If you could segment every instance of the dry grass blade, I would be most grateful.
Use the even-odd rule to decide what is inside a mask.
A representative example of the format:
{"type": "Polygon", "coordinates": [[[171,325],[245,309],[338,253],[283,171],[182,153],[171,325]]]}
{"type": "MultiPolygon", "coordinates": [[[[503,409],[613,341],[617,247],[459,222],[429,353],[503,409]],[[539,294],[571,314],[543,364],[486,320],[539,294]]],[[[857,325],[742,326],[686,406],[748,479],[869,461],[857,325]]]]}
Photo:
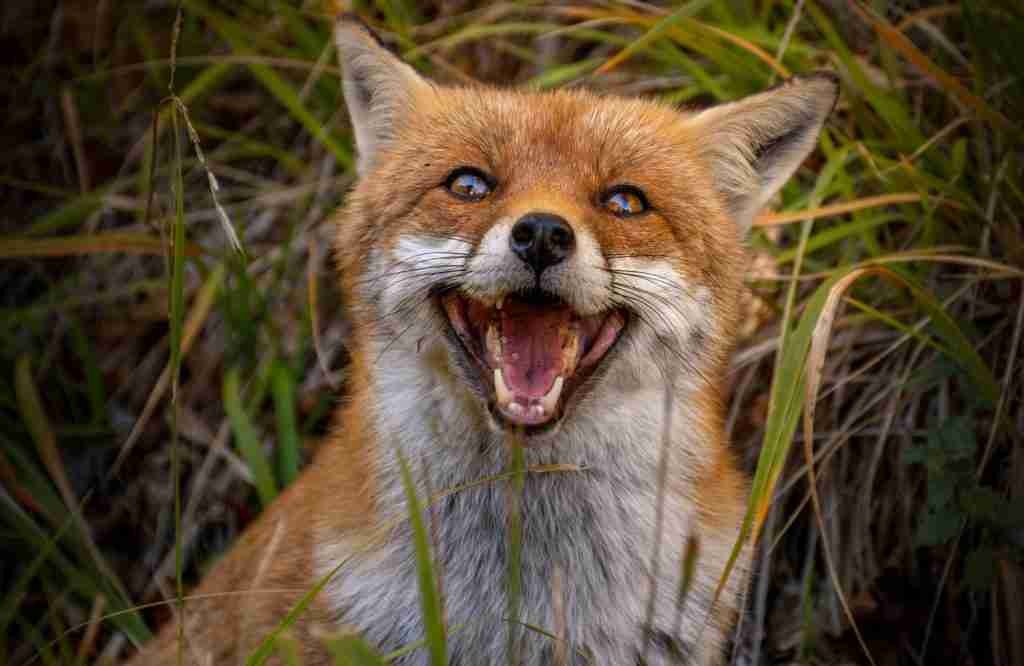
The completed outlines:
{"type": "Polygon", "coordinates": [[[853,212],[878,207],[919,202],[923,199],[922,195],[915,193],[896,193],[862,198],[857,200],[834,204],[798,211],[789,211],[778,213],[763,213],[755,218],[754,226],[775,226],[784,225],[806,220],[814,220],[842,215],[853,212]]]}
{"type": "Polygon", "coordinates": [[[90,171],[85,154],[80,117],[73,93],[69,86],[65,86],[61,92],[61,99],[62,109],[70,140],[73,154],[78,174],[80,192],[84,194],[92,189],[90,171]]]}
{"type": "Polygon", "coordinates": [[[31,359],[24,354],[18,361],[16,368],[15,385],[18,407],[36,445],[38,453],[52,481],[56,485],[68,512],[79,531],[79,535],[97,568],[113,587],[125,599],[129,598],[118,577],[114,574],[93,539],[88,525],[82,515],[79,505],[68,478],[60,453],[57,448],[57,440],[36,387],[31,370],[31,359]]]}
{"type": "Polygon", "coordinates": [[[99,595],[94,599],[88,622],[84,636],[78,647],[77,658],[79,664],[86,664],[86,658],[93,652],[100,629],[103,616],[103,612],[106,606],[106,599],[103,595],[99,595]]]}
{"type": "MultiPolygon", "coordinates": [[[[198,293],[184,325],[181,347],[183,355],[187,355],[208,317],[215,302],[216,296],[223,282],[225,271],[224,265],[220,265],[212,273],[198,293]]],[[[134,447],[156,407],[170,386],[171,378],[171,367],[169,361],[149,395],[141,413],[124,443],[108,474],[109,478],[115,476],[126,458],[134,447]]]]}
{"type": "Polygon", "coordinates": [[[862,636],[852,612],[837,573],[825,526],[814,466],[813,439],[814,408],[822,378],[822,373],[830,336],[842,295],[860,278],[870,274],[885,271],[880,269],[865,268],[851,272],[838,281],[830,288],[824,305],[813,332],[806,365],[806,378],[803,415],[804,437],[804,451],[807,469],[809,491],[822,543],[822,548],[831,581],[847,619],[866,658],[873,665],[875,661],[862,636]]]}
{"type": "Polygon", "coordinates": [[[898,29],[890,24],[873,10],[858,0],[851,0],[850,5],[862,19],[870,25],[882,40],[933,79],[943,88],[967,106],[975,110],[978,114],[1002,129],[1010,131],[1019,139],[1024,135],[1020,127],[1012,122],[1002,114],[994,109],[983,99],[972,93],[955,78],[943,70],[915,46],[913,42],[898,29]]]}
{"type": "Polygon", "coordinates": [[[721,39],[749,52],[765,63],[777,74],[784,78],[790,77],[791,72],[769,53],[752,42],[732,33],[713,25],[701,23],[700,25],[702,29],[717,36],[721,39]]]}
{"type": "Polygon", "coordinates": [[[641,49],[667,31],[675,24],[684,18],[694,15],[708,4],[708,0],[692,0],[679,9],[659,20],[649,27],[646,33],[638,39],[631,42],[626,47],[610,58],[595,71],[595,75],[601,75],[606,74],[628,59],[632,54],[641,49]]]}
{"type": "MultiPolygon", "coordinates": [[[[164,255],[166,248],[161,239],[143,234],[123,232],[109,232],[95,235],[48,238],[0,238],[0,258],[58,257],[104,253],[118,253],[152,255],[164,255]]],[[[198,257],[204,255],[204,250],[193,242],[184,247],[185,256],[198,257]]]]}
{"type": "Polygon", "coordinates": [[[68,510],[73,512],[78,503],[67,477],[53,430],[32,377],[31,360],[28,356],[22,356],[17,362],[15,381],[16,394],[21,415],[28,426],[39,455],[52,481],[57,487],[68,510]]]}
{"type": "MultiPolygon", "coordinates": [[[[706,23],[687,18],[686,25],[693,30],[707,33],[750,53],[770,67],[777,74],[786,78],[790,77],[790,72],[770,54],[752,42],[728,31],[706,23]]],[[[579,6],[566,6],[558,9],[558,13],[575,18],[584,18],[590,20],[613,20],[631,23],[645,27],[652,28],[660,23],[661,19],[621,8],[608,10],[579,6]]],[[[666,33],[684,43],[693,38],[677,29],[669,27],[666,33]]]]}

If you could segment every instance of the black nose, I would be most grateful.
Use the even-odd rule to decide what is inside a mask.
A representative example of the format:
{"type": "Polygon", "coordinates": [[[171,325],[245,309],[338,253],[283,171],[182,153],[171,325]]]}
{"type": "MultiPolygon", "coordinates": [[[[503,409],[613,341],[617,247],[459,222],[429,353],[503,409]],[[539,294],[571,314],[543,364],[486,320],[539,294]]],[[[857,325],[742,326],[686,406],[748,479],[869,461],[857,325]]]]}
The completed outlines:
{"type": "Polygon", "coordinates": [[[547,213],[530,213],[519,219],[512,228],[510,236],[510,246],[519,258],[532,267],[538,277],[545,269],[566,259],[573,251],[575,244],[574,232],[568,222],[559,216],[547,213]]]}

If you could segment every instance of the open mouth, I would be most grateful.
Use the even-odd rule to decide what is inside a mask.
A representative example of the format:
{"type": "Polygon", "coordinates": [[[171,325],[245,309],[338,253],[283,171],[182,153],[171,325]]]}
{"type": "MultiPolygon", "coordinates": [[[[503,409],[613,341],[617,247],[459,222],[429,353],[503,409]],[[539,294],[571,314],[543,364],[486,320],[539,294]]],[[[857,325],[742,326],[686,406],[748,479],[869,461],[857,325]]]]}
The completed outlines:
{"type": "Polygon", "coordinates": [[[491,305],[458,293],[448,293],[440,300],[453,330],[481,373],[481,383],[492,390],[492,412],[509,424],[535,429],[557,422],[571,394],[598,365],[619,337],[626,323],[624,311],[612,310],[590,316],[581,316],[562,301],[537,289],[527,293],[507,295],[491,305]]]}

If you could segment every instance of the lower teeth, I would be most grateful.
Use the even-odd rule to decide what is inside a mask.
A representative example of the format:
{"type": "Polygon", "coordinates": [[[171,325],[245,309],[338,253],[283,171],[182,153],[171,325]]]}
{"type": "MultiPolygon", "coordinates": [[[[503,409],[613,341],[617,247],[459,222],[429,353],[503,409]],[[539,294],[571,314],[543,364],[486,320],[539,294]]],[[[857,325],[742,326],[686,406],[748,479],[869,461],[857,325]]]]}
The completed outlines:
{"type": "Polygon", "coordinates": [[[560,375],[556,378],[548,393],[533,404],[528,406],[516,401],[514,396],[504,380],[503,371],[499,368],[494,368],[493,375],[496,400],[502,409],[515,416],[523,416],[528,412],[531,417],[538,418],[551,415],[555,412],[564,384],[564,378],[560,375]]]}

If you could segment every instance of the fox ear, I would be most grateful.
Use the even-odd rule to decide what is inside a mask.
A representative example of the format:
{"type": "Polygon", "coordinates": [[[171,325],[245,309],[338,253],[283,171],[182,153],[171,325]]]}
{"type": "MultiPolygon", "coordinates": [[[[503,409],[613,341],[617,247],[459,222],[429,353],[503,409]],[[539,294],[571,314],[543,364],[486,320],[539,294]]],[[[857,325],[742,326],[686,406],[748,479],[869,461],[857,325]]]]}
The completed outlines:
{"type": "Polygon", "coordinates": [[[792,78],[770,90],[700,112],[691,119],[699,141],[699,150],[711,167],[714,183],[729,211],[744,232],[748,231],[756,215],[792,174],[815,146],[818,135],[838,96],[838,77],[826,71],[792,78]]]}
{"type": "Polygon", "coordinates": [[[343,91],[354,132],[358,155],[357,172],[362,175],[370,168],[381,145],[393,136],[394,126],[401,115],[411,107],[418,92],[429,87],[427,81],[383,46],[374,33],[358,19],[348,14],[338,22],[335,31],[335,39],[343,72],[343,91]]]}

